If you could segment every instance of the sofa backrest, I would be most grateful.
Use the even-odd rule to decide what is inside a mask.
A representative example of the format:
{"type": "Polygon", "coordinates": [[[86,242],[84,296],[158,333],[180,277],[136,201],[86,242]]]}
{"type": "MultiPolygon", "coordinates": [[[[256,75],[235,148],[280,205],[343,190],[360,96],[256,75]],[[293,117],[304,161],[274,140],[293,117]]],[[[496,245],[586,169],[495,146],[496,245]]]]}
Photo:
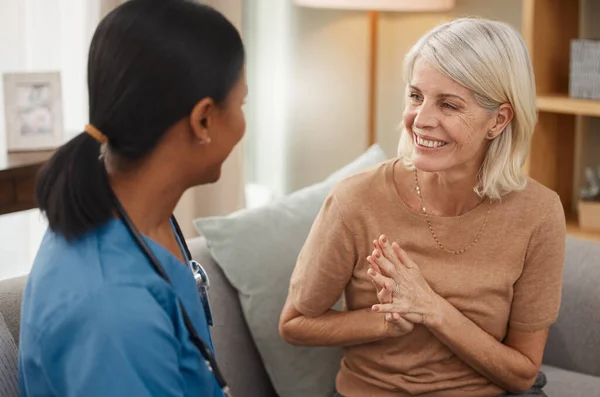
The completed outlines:
{"type": "Polygon", "coordinates": [[[544,363],[565,369],[597,376],[600,376],[600,244],[567,236],[563,284],[560,314],[558,320],[551,328],[544,356],[544,363]]]}

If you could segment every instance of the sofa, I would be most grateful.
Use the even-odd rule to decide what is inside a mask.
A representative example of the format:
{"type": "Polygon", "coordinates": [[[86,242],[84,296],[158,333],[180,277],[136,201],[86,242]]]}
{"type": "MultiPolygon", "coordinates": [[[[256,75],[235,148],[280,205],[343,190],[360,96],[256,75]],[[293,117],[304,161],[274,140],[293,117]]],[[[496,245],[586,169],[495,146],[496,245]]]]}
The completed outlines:
{"type": "MultiPolygon", "coordinates": [[[[542,371],[546,374],[548,381],[545,391],[551,397],[585,397],[600,396],[600,244],[569,237],[567,243],[562,307],[558,322],[551,329],[545,353],[542,371]]],[[[211,283],[209,296],[215,315],[215,325],[212,332],[218,360],[235,397],[277,397],[276,393],[246,323],[235,288],[230,284],[218,263],[213,259],[205,238],[199,237],[188,241],[193,257],[203,265],[209,274],[211,283]]],[[[26,276],[0,282],[0,312],[6,324],[0,323],[0,346],[6,346],[10,337],[18,346],[20,300],[26,276]]],[[[16,388],[16,361],[8,362],[0,360],[0,396],[13,397],[8,393],[16,388]]],[[[297,382],[303,382],[300,375],[297,382]]]]}

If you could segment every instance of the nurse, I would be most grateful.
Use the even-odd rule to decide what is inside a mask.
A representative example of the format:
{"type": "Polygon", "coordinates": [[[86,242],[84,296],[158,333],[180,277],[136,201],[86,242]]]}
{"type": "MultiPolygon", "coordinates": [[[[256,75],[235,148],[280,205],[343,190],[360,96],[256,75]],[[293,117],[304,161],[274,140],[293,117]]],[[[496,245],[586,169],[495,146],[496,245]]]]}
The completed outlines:
{"type": "Polygon", "coordinates": [[[225,388],[213,357],[208,306],[196,286],[194,274],[199,269],[191,260],[172,214],[186,188],[218,181],[222,164],[244,134],[245,122],[242,108],[246,95],[243,43],[236,29],[217,11],[189,0],[129,0],[105,17],[96,29],[90,48],[88,66],[89,122],[84,131],[62,146],[40,172],[35,196],[41,209],[50,225],[40,247],[25,289],[22,307],[19,364],[20,390],[23,397],[52,396],[70,397],[119,396],[223,396],[225,388]]]}

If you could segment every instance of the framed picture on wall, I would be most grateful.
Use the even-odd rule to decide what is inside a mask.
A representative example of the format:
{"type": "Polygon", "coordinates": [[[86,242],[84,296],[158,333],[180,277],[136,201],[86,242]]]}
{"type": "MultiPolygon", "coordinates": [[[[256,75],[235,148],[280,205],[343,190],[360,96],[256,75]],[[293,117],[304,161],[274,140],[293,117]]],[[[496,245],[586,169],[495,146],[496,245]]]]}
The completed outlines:
{"type": "Polygon", "coordinates": [[[4,111],[6,130],[7,148],[9,152],[43,150],[53,149],[63,143],[63,115],[61,77],[59,72],[49,72],[47,73],[7,73],[3,75],[4,91],[4,111]]]}

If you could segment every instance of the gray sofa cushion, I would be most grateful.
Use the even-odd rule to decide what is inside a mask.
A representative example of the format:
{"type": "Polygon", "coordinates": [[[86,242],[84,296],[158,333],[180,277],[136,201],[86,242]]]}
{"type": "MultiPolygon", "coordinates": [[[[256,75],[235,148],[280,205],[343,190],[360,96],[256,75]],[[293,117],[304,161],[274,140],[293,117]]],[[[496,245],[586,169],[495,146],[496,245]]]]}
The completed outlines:
{"type": "Polygon", "coordinates": [[[211,332],[218,363],[234,397],[276,397],[275,393],[250,334],[241,309],[236,290],[232,287],[210,254],[203,237],[187,240],[192,257],[200,263],[205,269],[210,279],[209,298],[213,312],[214,326],[211,332]]]}
{"type": "Polygon", "coordinates": [[[590,397],[600,395],[600,377],[596,377],[566,370],[544,364],[540,370],[547,376],[547,383],[543,390],[550,397],[590,397]]]}
{"type": "MultiPolygon", "coordinates": [[[[580,373],[600,376],[600,244],[571,237],[567,237],[561,310],[557,321],[551,328],[544,356],[544,363],[580,373]]],[[[548,379],[553,379],[549,374],[548,379]]]]}
{"type": "Polygon", "coordinates": [[[19,339],[20,314],[22,293],[28,276],[23,276],[0,281],[0,314],[3,316],[9,331],[10,331],[16,344],[18,345],[19,339]]]}
{"type": "Polygon", "coordinates": [[[5,397],[19,397],[18,384],[18,377],[17,373],[18,361],[18,356],[17,347],[7,326],[2,315],[0,313],[0,396],[5,397]]]}
{"type": "Polygon", "coordinates": [[[316,216],[331,188],[340,180],[385,160],[385,153],[376,144],[354,161],[322,182],[297,191],[286,197],[262,207],[239,211],[228,216],[197,219],[194,224],[200,235],[205,236],[213,256],[233,286],[237,289],[247,324],[276,392],[283,397],[329,397],[333,394],[336,376],[342,355],[342,349],[323,347],[295,347],[283,341],[278,334],[278,320],[287,295],[290,279],[296,260],[316,216]]]}

